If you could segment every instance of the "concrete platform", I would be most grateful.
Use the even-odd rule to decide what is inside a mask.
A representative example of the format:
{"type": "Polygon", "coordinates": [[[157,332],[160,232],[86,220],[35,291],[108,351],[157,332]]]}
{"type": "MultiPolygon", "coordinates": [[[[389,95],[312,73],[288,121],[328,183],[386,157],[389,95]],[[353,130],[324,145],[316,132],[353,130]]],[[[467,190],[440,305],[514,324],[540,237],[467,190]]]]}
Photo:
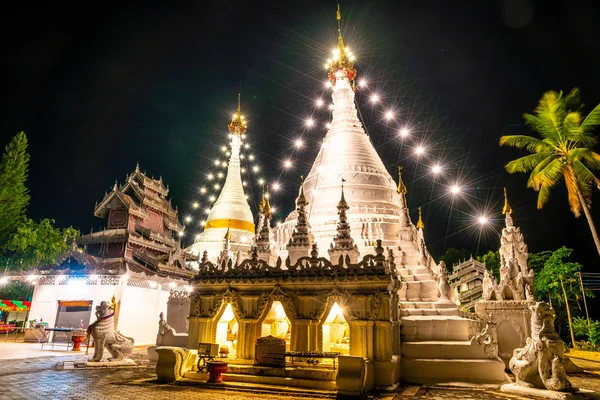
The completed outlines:
{"type": "Polygon", "coordinates": [[[581,389],[579,391],[571,393],[567,392],[561,392],[524,387],[513,383],[509,384],[506,384],[501,387],[501,391],[507,393],[527,396],[531,396],[545,399],[556,400],[600,400],[600,394],[591,390],[581,389]]]}
{"type": "Polygon", "coordinates": [[[84,367],[87,368],[108,368],[113,367],[130,366],[134,366],[137,364],[131,359],[124,359],[126,360],[114,361],[108,361],[110,360],[95,362],[97,361],[89,361],[85,362],[84,367]]]}

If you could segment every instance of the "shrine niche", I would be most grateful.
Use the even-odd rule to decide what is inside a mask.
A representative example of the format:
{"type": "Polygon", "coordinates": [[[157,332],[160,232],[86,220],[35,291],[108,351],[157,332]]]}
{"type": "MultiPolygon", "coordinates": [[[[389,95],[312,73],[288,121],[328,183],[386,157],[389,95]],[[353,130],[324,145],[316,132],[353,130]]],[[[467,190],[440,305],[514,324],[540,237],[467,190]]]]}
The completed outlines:
{"type": "Polygon", "coordinates": [[[286,350],[290,350],[291,332],[291,323],[285,312],[283,305],[280,301],[273,301],[270,309],[261,324],[261,337],[271,336],[285,340],[286,346],[286,350]]]}
{"type": "Polygon", "coordinates": [[[350,326],[344,317],[342,308],[341,308],[336,301],[331,308],[327,317],[322,326],[322,346],[324,352],[337,352],[341,355],[350,355],[350,326]]]}
{"type": "Polygon", "coordinates": [[[237,339],[239,327],[238,321],[234,314],[232,306],[228,302],[216,325],[216,338],[215,342],[219,345],[219,355],[223,358],[236,358],[237,354],[237,339]]]}

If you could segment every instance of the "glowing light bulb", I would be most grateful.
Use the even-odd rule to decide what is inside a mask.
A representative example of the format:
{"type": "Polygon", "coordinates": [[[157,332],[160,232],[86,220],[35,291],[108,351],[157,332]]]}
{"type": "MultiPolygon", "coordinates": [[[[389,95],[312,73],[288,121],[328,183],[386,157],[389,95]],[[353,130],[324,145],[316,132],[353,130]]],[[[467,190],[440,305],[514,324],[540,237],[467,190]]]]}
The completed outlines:
{"type": "Polygon", "coordinates": [[[308,127],[312,127],[314,124],[314,120],[312,119],[307,119],[306,122],[305,122],[308,127]]]}
{"type": "Polygon", "coordinates": [[[326,81],[328,82],[325,82],[325,87],[326,87],[328,88],[332,86],[331,82],[330,81],[326,81]]]}
{"type": "Polygon", "coordinates": [[[263,185],[265,181],[263,180],[265,179],[260,178],[258,181],[259,185],[263,185]]]}
{"type": "Polygon", "coordinates": [[[194,207],[192,208],[198,208],[199,207],[199,203],[198,202],[194,202],[192,206],[194,207]]]}
{"type": "Polygon", "coordinates": [[[250,156],[248,157],[250,161],[254,160],[254,155],[250,154],[252,155],[248,155],[250,156]]]}
{"type": "Polygon", "coordinates": [[[301,148],[303,145],[303,141],[301,139],[297,139],[295,142],[295,146],[298,148],[301,148]]]}
{"type": "Polygon", "coordinates": [[[379,95],[375,94],[373,94],[370,99],[371,102],[373,103],[377,103],[379,100],[379,95]]]}
{"type": "Polygon", "coordinates": [[[241,172],[244,173],[246,172],[246,169],[245,168],[241,168],[241,172]]]}
{"type": "Polygon", "coordinates": [[[220,165],[220,161],[219,160],[215,160],[214,163],[217,167],[218,166],[220,165]]]}
{"type": "Polygon", "coordinates": [[[207,175],[207,179],[210,180],[214,179],[214,175],[212,173],[207,175]]]}
{"type": "Polygon", "coordinates": [[[424,147],[422,146],[417,146],[414,151],[416,155],[422,155],[425,151],[424,147]]]}
{"type": "Polygon", "coordinates": [[[271,207],[271,210],[274,214],[276,211],[276,207],[271,207]]]}
{"type": "Polygon", "coordinates": [[[251,148],[250,147],[250,146],[247,142],[245,145],[244,143],[244,148],[247,149],[251,148]]]}
{"type": "Polygon", "coordinates": [[[409,130],[406,128],[402,128],[404,129],[401,129],[399,133],[401,137],[405,137],[409,135],[409,130]]]}
{"type": "Polygon", "coordinates": [[[226,146],[222,146],[221,149],[224,153],[225,152],[227,151],[227,147],[226,146]]]}
{"type": "Polygon", "coordinates": [[[210,196],[209,199],[211,202],[216,200],[215,196],[210,196]]]}
{"type": "Polygon", "coordinates": [[[200,190],[201,193],[204,194],[208,191],[207,190],[205,187],[202,187],[200,190]]]}
{"type": "Polygon", "coordinates": [[[329,110],[333,110],[334,108],[334,104],[330,104],[329,106],[329,110]]]}
{"type": "Polygon", "coordinates": [[[184,232],[183,231],[179,231],[178,233],[180,237],[184,235],[184,232]]]}
{"type": "Polygon", "coordinates": [[[359,82],[359,87],[364,87],[368,84],[367,83],[365,79],[361,79],[359,82]]]}
{"type": "Polygon", "coordinates": [[[202,226],[205,226],[207,222],[206,220],[202,220],[201,223],[202,226]]]}
{"type": "Polygon", "coordinates": [[[220,189],[220,185],[219,184],[215,184],[214,187],[215,191],[216,190],[220,189]]]}
{"type": "Polygon", "coordinates": [[[388,120],[392,120],[394,117],[394,113],[392,111],[388,111],[387,113],[386,111],[385,118],[388,120]]]}
{"type": "Polygon", "coordinates": [[[244,187],[247,186],[247,182],[245,181],[243,181],[242,184],[244,187]]]}
{"type": "Polygon", "coordinates": [[[481,215],[478,219],[479,224],[483,225],[488,223],[489,221],[488,217],[481,215]]]}
{"type": "Polygon", "coordinates": [[[266,199],[269,199],[270,198],[270,194],[268,193],[266,193],[265,196],[266,199]]]}
{"type": "Polygon", "coordinates": [[[321,107],[324,103],[322,99],[318,99],[316,102],[316,106],[319,107],[321,107]]]}
{"type": "Polygon", "coordinates": [[[327,143],[325,142],[322,143],[322,148],[327,148],[327,143]]]}
{"type": "Polygon", "coordinates": [[[257,166],[253,166],[252,168],[253,172],[257,172],[259,171],[259,167],[257,166]]]}
{"type": "Polygon", "coordinates": [[[284,165],[285,168],[291,168],[292,166],[292,162],[289,160],[285,160],[284,165]]]}
{"type": "Polygon", "coordinates": [[[280,184],[276,182],[276,184],[275,182],[272,186],[272,188],[274,191],[278,191],[281,187],[280,184]]]}
{"type": "Polygon", "coordinates": [[[240,156],[240,160],[241,158],[242,160],[245,158],[244,154],[241,154],[240,156]]]}
{"type": "Polygon", "coordinates": [[[224,174],[220,172],[220,173],[217,174],[218,178],[223,178],[224,174]]]}
{"type": "Polygon", "coordinates": [[[456,195],[460,193],[461,193],[461,187],[455,184],[456,185],[451,186],[450,190],[451,194],[456,195]]]}
{"type": "Polygon", "coordinates": [[[197,234],[195,237],[196,240],[199,240],[201,236],[200,234],[197,234]]]}
{"type": "Polygon", "coordinates": [[[186,222],[190,222],[192,218],[190,217],[192,216],[186,216],[185,219],[186,222]]]}
{"type": "Polygon", "coordinates": [[[280,221],[279,222],[278,220],[277,225],[279,228],[282,224],[282,222],[280,221]]]}
{"type": "Polygon", "coordinates": [[[206,208],[205,211],[206,214],[209,214],[211,209],[210,208],[206,208]]]}
{"type": "Polygon", "coordinates": [[[440,165],[438,163],[431,168],[433,174],[437,175],[438,174],[442,172],[442,169],[440,165]]]}
{"type": "Polygon", "coordinates": [[[326,125],[326,129],[330,129],[331,127],[331,123],[327,123],[326,125]]]}

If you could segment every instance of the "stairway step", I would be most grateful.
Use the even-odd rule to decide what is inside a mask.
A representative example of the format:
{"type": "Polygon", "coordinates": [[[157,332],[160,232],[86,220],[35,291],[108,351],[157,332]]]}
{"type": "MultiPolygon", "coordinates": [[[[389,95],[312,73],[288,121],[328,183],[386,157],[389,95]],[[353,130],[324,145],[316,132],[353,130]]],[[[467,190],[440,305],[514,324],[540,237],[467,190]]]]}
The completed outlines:
{"type": "Polygon", "coordinates": [[[401,332],[403,341],[460,341],[469,340],[474,333],[478,331],[478,325],[476,321],[464,318],[454,315],[409,315],[401,317],[401,332]]]}
{"type": "Polygon", "coordinates": [[[325,380],[293,378],[289,377],[273,376],[248,375],[242,374],[222,373],[222,377],[225,382],[241,382],[245,383],[269,385],[290,387],[307,388],[317,390],[331,391],[336,390],[336,384],[335,380],[329,381],[325,380]]]}
{"type": "Polygon", "coordinates": [[[335,379],[337,372],[331,368],[307,367],[296,367],[294,366],[283,368],[264,367],[251,365],[229,364],[228,367],[227,373],[244,375],[267,376],[301,379],[321,380],[330,381],[335,379]]]}
{"type": "Polygon", "coordinates": [[[438,309],[433,308],[427,309],[428,308],[423,309],[417,308],[409,308],[405,309],[401,309],[401,317],[408,316],[451,316],[459,316],[459,310],[454,308],[438,309]]]}
{"type": "Polygon", "coordinates": [[[402,378],[403,382],[424,384],[429,383],[439,383],[458,382],[500,384],[507,382],[507,377],[504,371],[505,367],[503,362],[499,360],[489,359],[455,359],[433,358],[418,358],[402,357],[402,378]]]}
{"type": "Polygon", "coordinates": [[[477,343],[472,344],[470,340],[466,341],[432,341],[402,342],[402,356],[411,358],[420,359],[440,358],[441,359],[487,359],[482,346],[477,343]]]}

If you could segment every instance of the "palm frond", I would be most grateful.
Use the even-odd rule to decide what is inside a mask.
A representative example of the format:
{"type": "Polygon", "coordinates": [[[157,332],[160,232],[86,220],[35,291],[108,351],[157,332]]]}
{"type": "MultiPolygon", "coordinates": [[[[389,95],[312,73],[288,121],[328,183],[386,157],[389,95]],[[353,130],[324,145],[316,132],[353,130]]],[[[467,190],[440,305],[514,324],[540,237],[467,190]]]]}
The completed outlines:
{"type": "Polygon", "coordinates": [[[579,111],[582,106],[580,96],[580,92],[578,88],[573,88],[568,95],[564,96],[563,100],[565,109],[568,112],[575,111],[579,111]]]}
{"type": "Polygon", "coordinates": [[[548,129],[547,124],[535,115],[524,113],[523,116],[526,125],[534,131],[540,134],[541,137],[548,143],[556,147],[561,140],[561,138],[557,131],[552,129],[548,129]]]}
{"type": "Polygon", "coordinates": [[[600,169],[600,154],[586,148],[576,148],[569,151],[568,156],[568,161],[572,164],[576,161],[581,161],[591,169],[596,170],[600,169]]]}
{"type": "Polygon", "coordinates": [[[528,177],[527,187],[532,187],[536,190],[539,190],[539,185],[535,186],[534,179],[545,167],[557,157],[555,153],[551,153],[552,155],[548,157],[547,157],[539,163],[538,164],[532,171],[529,178],[528,177]]]}
{"type": "Polygon", "coordinates": [[[564,108],[564,103],[562,100],[562,92],[548,91],[542,97],[539,101],[537,106],[534,112],[540,122],[544,132],[546,132],[552,136],[557,135],[562,141],[562,127],[564,119],[566,115],[566,111],[564,108]]]}
{"type": "Polygon", "coordinates": [[[600,125],[600,104],[598,104],[584,119],[580,126],[580,133],[590,133],[596,127],[600,125]]]}
{"type": "Polygon", "coordinates": [[[537,207],[538,209],[542,209],[543,207],[548,201],[550,197],[552,187],[551,186],[547,186],[541,185],[538,190],[537,188],[538,194],[538,198],[537,207]]]}
{"type": "Polygon", "coordinates": [[[555,185],[561,178],[563,174],[563,163],[561,159],[555,158],[543,168],[534,176],[531,177],[532,181],[532,187],[537,188],[535,187],[547,186],[551,187],[555,185]]]}
{"type": "Polygon", "coordinates": [[[519,172],[527,172],[533,170],[537,166],[548,158],[552,157],[554,153],[552,152],[545,152],[541,153],[536,153],[525,156],[512,161],[508,163],[505,167],[506,171],[512,174],[519,172]]]}
{"type": "Polygon", "coordinates": [[[581,192],[588,206],[591,205],[592,192],[592,188],[594,185],[598,186],[600,185],[600,181],[593,172],[589,170],[585,164],[580,161],[574,161],[572,164],[574,174],[579,186],[581,192]]]}
{"type": "Polygon", "coordinates": [[[501,137],[499,142],[500,146],[504,146],[515,147],[521,149],[525,149],[532,153],[548,152],[553,150],[553,147],[549,144],[540,139],[531,136],[523,135],[506,135],[501,137]]]}

